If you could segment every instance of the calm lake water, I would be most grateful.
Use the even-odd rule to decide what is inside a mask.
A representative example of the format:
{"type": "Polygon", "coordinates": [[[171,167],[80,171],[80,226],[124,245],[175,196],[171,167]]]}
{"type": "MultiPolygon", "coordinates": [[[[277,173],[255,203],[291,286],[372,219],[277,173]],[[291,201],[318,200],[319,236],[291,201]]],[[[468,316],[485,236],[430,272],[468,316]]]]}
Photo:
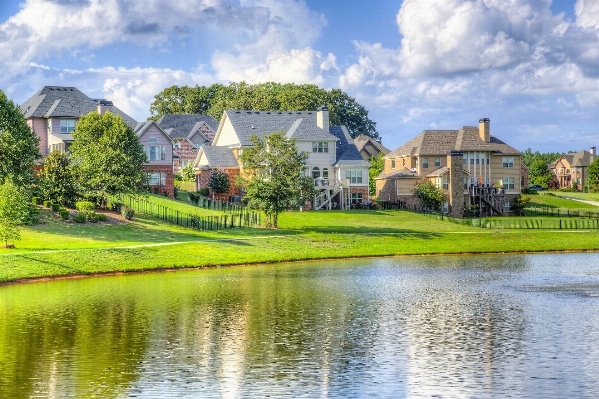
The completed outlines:
{"type": "Polygon", "coordinates": [[[599,398],[599,254],[553,254],[547,255],[405,258],[340,261],[105,277],[26,284],[0,287],[0,398],[105,398],[286,397],[290,398],[433,397],[599,398]]]}

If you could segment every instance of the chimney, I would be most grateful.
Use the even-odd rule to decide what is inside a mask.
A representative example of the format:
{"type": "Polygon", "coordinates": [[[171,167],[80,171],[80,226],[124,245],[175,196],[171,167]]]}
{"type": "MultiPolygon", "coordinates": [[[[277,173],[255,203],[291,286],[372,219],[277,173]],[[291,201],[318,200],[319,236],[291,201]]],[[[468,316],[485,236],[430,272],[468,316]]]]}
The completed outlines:
{"type": "Polygon", "coordinates": [[[326,132],[328,133],[329,131],[329,112],[327,106],[317,107],[317,126],[321,128],[326,132]]]}
{"type": "Polygon", "coordinates": [[[485,142],[489,143],[490,141],[490,119],[488,118],[483,118],[479,120],[479,135],[481,139],[485,142]]]}
{"type": "Polygon", "coordinates": [[[591,147],[590,149],[590,153],[592,156],[596,156],[596,147],[591,147]]]}
{"type": "Polygon", "coordinates": [[[97,110],[100,115],[103,115],[106,111],[113,113],[113,104],[111,101],[105,100],[99,100],[97,110]]]}

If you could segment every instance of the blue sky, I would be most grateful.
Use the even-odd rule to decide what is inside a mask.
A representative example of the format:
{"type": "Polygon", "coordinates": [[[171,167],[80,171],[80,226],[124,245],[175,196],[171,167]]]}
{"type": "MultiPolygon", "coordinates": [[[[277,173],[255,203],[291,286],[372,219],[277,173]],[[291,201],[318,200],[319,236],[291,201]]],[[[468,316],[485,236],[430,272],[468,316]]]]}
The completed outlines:
{"type": "Polygon", "coordinates": [[[0,89],[20,104],[45,85],[74,85],[92,97],[108,98],[138,121],[146,118],[154,95],[170,85],[206,85],[244,80],[253,83],[268,81],[307,83],[345,90],[368,109],[387,147],[394,149],[425,129],[456,129],[465,125],[476,125],[480,117],[491,117],[491,133],[522,150],[559,151],[586,149],[599,143],[599,0],[257,0],[142,0],[0,0],[0,89]]]}

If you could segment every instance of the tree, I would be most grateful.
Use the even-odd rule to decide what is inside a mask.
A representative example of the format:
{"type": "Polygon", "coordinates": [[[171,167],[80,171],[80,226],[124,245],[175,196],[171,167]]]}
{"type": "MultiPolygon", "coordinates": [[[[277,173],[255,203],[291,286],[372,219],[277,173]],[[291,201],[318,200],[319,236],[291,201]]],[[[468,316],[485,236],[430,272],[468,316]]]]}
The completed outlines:
{"type": "Polygon", "coordinates": [[[376,182],[375,178],[379,176],[384,169],[384,159],[383,161],[384,154],[380,153],[377,159],[373,156],[371,157],[370,162],[371,166],[369,168],[369,192],[371,196],[376,196],[376,182]]]}
{"type": "Polygon", "coordinates": [[[525,165],[529,167],[537,160],[543,160],[547,164],[554,162],[561,157],[562,153],[541,153],[537,151],[533,153],[531,149],[527,148],[522,154],[521,157],[522,161],[525,165]]]}
{"type": "Polygon", "coordinates": [[[27,124],[19,108],[11,101],[9,101],[5,94],[0,89],[0,183],[2,183],[10,176],[15,184],[22,186],[26,185],[31,182],[33,175],[33,167],[35,166],[36,160],[42,158],[39,149],[39,139],[27,124]]]}
{"type": "Polygon", "coordinates": [[[8,240],[16,240],[20,239],[20,230],[19,225],[23,223],[28,213],[28,207],[26,201],[26,197],[22,190],[8,177],[0,187],[0,239],[5,243],[4,247],[8,248],[8,240]]]}
{"type": "Polygon", "coordinates": [[[596,157],[594,161],[588,166],[587,170],[588,188],[595,190],[599,187],[599,157],[596,157]]]}
{"type": "Polygon", "coordinates": [[[549,181],[553,179],[553,175],[549,170],[546,162],[542,159],[536,159],[529,167],[529,178],[532,183],[541,185],[544,187],[548,187],[549,181]]]}
{"type": "Polygon", "coordinates": [[[525,207],[527,206],[531,199],[531,197],[518,195],[512,202],[511,205],[510,210],[517,216],[521,216],[525,215],[525,207]]]}
{"type": "Polygon", "coordinates": [[[440,210],[442,204],[446,202],[446,198],[444,195],[442,190],[438,188],[428,180],[421,180],[417,185],[412,192],[416,198],[420,201],[422,207],[429,210],[438,211],[440,210]]]}
{"type": "Polygon", "coordinates": [[[269,82],[252,85],[242,81],[238,83],[231,83],[227,86],[216,84],[209,87],[199,86],[192,88],[185,86],[172,86],[157,94],[150,108],[151,119],[158,119],[163,115],[169,113],[179,114],[188,113],[196,113],[207,114],[219,120],[226,109],[265,111],[313,111],[320,106],[327,106],[330,112],[330,124],[335,125],[345,125],[353,139],[362,133],[380,142],[381,139],[376,129],[376,123],[368,118],[368,111],[353,98],[346,93],[339,89],[326,90],[311,84],[298,85],[290,83],[284,84],[269,82]]]}
{"type": "Polygon", "coordinates": [[[188,163],[187,165],[182,168],[181,169],[181,175],[183,180],[186,181],[194,181],[195,179],[195,173],[193,163],[188,163]]]}
{"type": "Polygon", "coordinates": [[[108,196],[123,193],[136,192],[145,176],[142,167],[147,159],[144,149],[131,127],[124,123],[120,116],[107,112],[103,116],[94,111],[80,118],[73,135],[75,140],[70,149],[72,154],[73,168],[78,183],[85,191],[99,195],[104,205],[108,196]]]}
{"type": "Polygon", "coordinates": [[[249,207],[264,211],[266,218],[266,226],[277,228],[279,213],[301,204],[314,193],[314,183],[312,179],[302,175],[309,153],[305,152],[299,153],[294,139],[287,139],[282,131],[264,136],[261,140],[256,134],[251,136],[252,147],[244,150],[241,156],[241,160],[244,168],[244,177],[240,177],[239,182],[245,189],[249,207]]]}
{"type": "Polygon", "coordinates": [[[72,171],[68,154],[60,151],[54,151],[45,159],[43,168],[39,174],[41,188],[44,198],[52,200],[62,205],[70,205],[74,204],[76,197],[76,189],[74,176],[72,171]]]}
{"type": "Polygon", "coordinates": [[[227,172],[221,169],[212,169],[207,186],[212,190],[213,196],[214,200],[214,194],[220,194],[228,192],[230,185],[229,176],[227,172]]]}

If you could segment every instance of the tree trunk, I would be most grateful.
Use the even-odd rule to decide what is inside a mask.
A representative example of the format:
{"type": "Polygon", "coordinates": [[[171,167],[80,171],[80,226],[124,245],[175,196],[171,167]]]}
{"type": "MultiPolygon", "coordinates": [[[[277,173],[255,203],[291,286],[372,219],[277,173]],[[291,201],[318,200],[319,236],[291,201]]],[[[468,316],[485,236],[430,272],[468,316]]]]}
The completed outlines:
{"type": "Polygon", "coordinates": [[[277,223],[278,225],[278,213],[279,212],[275,211],[273,217],[273,225],[272,227],[276,229],[278,228],[277,223]]]}

